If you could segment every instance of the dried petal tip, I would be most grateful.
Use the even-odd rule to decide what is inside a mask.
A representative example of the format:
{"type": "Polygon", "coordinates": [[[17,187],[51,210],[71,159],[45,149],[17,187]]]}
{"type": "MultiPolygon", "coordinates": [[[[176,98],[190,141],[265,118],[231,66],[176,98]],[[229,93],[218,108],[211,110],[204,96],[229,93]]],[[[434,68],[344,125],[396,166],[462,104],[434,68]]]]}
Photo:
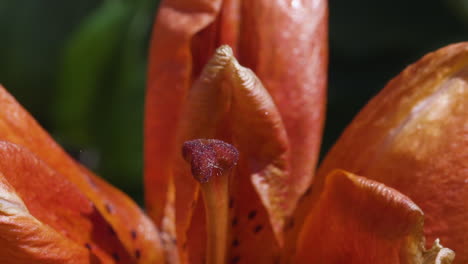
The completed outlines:
{"type": "Polygon", "coordinates": [[[455,253],[451,249],[445,248],[439,243],[439,239],[436,239],[432,248],[428,250],[423,253],[423,260],[422,264],[451,264],[455,257],[455,253]]]}
{"type": "Polygon", "coordinates": [[[233,146],[220,140],[210,139],[197,139],[195,140],[187,141],[183,144],[182,153],[185,160],[190,163],[192,172],[195,179],[201,183],[205,183],[209,181],[212,176],[222,175],[225,171],[230,169],[237,164],[239,154],[237,149],[233,146]]]}
{"type": "Polygon", "coordinates": [[[233,56],[233,52],[231,47],[228,45],[221,45],[221,46],[217,48],[215,53],[214,57],[219,56],[231,57],[233,56]]]}

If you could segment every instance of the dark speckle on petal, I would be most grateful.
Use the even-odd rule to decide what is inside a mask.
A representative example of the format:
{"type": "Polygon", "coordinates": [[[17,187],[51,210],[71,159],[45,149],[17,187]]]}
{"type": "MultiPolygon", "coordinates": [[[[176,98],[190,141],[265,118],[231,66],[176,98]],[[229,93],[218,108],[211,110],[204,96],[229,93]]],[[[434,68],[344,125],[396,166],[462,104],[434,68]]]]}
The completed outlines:
{"type": "Polygon", "coordinates": [[[115,236],[116,234],[115,229],[114,231],[113,227],[109,227],[109,231],[111,235],[115,236]]]}
{"type": "Polygon", "coordinates": [[[114,252],[112,255],[113,259],[117,262],[121,261],[120,260],[120,255],[119,257],[118,253],[114,252]]]}
{"type": "Polygon", "coordinates": [[[107,203],[106,202],[105,207],[106,211],[110,214],[114,213],[113,212],[113,209],[111,205],[107,203]]]}
{"type": "Polygon", "coordinates": [[[131,232],[131,237],[134,241],[137,237],[137,232],[136,231],[132,229],[131,232]]]}
{"type": "Polygon", "coordinates": [[[240,262],[240,256],[236,255],[238,256],[234,256],[231,260],[231,264],[236,264],[240,262]]]}
{"type": "Polygon", "coordinates": [[[248,215],[248,219],[251,220],[255,218],[257,214],[257,211],[255,210],[251,210],[253,211],[250,211],[248,215]]]}
{"type": "Polygon", "coordinates": [[[278,256],[277,255],[274,259],[274,264],[279,264],[280,262],[280,257],[278,256]]]}
{"type": "Polygon", "coordinates": [[[292,229],[294,227],[295,223],[295,222],[294,218],[291,218],[288,222],[286,226],[285,225],[285,230],[287,231],[292,229]]]}
{"type": "Polygon", "coordinates": [[[233,240],[232,245],[234,247],[238,247],[239,245],[239,241],[237,238],[233,240]]]}
{"type": "Polygon", "coordinates": [[[236,217],[235,216],[232,220],[231,225],[233,227],[235,227],[237,225],[238,221],[236,217]]]}
{"type": "Polygon", "coordinates": [[[263,226],[261,225],[256,225],[253,231],[255,232],[253,233],[257,233],[260,232],[263,228],[263,226]]]}

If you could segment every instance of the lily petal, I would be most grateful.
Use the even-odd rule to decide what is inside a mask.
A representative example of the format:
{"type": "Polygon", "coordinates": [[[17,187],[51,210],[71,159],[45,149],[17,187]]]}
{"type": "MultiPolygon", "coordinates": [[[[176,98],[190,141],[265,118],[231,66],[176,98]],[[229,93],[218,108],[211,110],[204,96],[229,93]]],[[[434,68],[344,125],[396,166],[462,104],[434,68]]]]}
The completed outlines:
{"type": "Polygon", "coordinates": [[[84,254],[79,250],[81,259],[73,260],[79,263],[90,263],[92,258],[108,263],[120,260],[127,262],[133,262],[123,246],[116,237],[112,227],[108,225],[90,201],[78,190],[74,184],[68,181],[29,151],[23,147],[2,141],[0,145],[0,169],[2,180],[2,185],[7,187],[2,195],[7,197],[1,199],[6,210],[3,214],[3,220],[0,224],[2,232],[0,237],[12,243],[9,247],[25,248],[29,250],[14,252],[0,250],[0,255],[5,257],[1,260],[15,261],[14,257],[35,259],[34,263],[42,260],[43,256],[52,255],[44,259],[47,264],[47,258],[52,258],[58,252],[43,252],[49,247],[53,248],[54,243],[70,245],[70,254],[67,248],[62,248],[61,256],[73,256],[79,248],[90,252],[84,254]],[[13,235],[17,235],[21,239],[16,242],[13,235]],[[51,238],[45,235],[51,233],[51,238]],[[25,256],[19,255],[26,252],[25,256]]]}
{"type": "Polygon", "coordinates": [[[24,203],[18,196],[10,184],[6,180],[3,174],[0,174],[0,258],[4,264],[39,263],[88,263],[85,261],[92,257],[91,253],[81,245],[79,245],[68,239],[50,227],[42,223],[30,214],[24,203]]]}
{"type": "Polygon", "coordinates": [[[178,126],[187,93],[191,86],[193,64],[191,49],[191,41],[194,35],[215,20],[221,6],[222,1],[167,0],[162,2],[159,8],[153,32],[153,37],[151,44],[149,63],[148,84],[146,97],[145,116],[145,186],[146,206],[151,217],[158,226],[162,226],[163,217],[168,215],[167,210],[171,210],[172,198],[174,191],[171,186],[173,161],[180,153],[181,146],[176,138],[178,126]]]}
{"type": "Polygon", "coordinates": [[[424,216],[421,210],[408,198],[395,190],[384,185],[344,171],[337,170],[330,173],[327,177],[323,191],[313,209],[308,216],[302,232],[299,238],[297,257],[293,263],[380,263],[384,264],[405,263],[421,264],[438,263],[451,263],[455,255],[451,250],[441,247],[436,240],[433,248],[428,250],[424,248],[423,226],[424,216]]]}
{"type": "Polygon", "coordinates": [[[106,218],[109,224],[116,229],[115,231],[129,253],[141,263],[164,263],[163,246],[158,234],[158,230],[151,221],[131,199],[119,190],[110,185],[101,178],[94,175],[83,168],[91,178],[102,198],[107,212],[111,217],[106,218]]]}
{"type": "MultiPolygon", "coordinates": [[[[244,255],[256,255],[248,251],[244,252],[250,245],[261,245],[267,248],[276,246],[272,230],[281,239],[283,221],[295,206],[294,202],[288,199],[291,192],[287,160],[288,148],[288,139],[280,116],[270,96],[252,71],[239,65],[228,46],[222,46],[216,52],[212,59],[207,65],[189,93],[187,106],[184,112],[180,130],[181,136],[180,142],[196,138],[220,138],[234,144],[241,153],[237,173],[233,174],[231,192],[232,214],[236,217],[248,216],[254,210],[255,221],[240,220],[234,234],[238,240],[245,241],[243,245],[235,249],[244,255]],[[264,228],[263,232],[254,232],[255,228],[264,228]],[[250,222],[255,222],[257,227],[248,227],[250,222]]],[[[192,180],[184,161],[180,157],[174,169],[176,190],[182,192],[176,196],[177,236],[181,243],[185,243],[185,236],[192,210],[192,201],[196,200],[198,183],[192,180]]],[[[263,261],[272,262],[266,256],[271,249],[262,251],[263,261]]]]}
{"type": "Polygon", "coordinates": [[[295,202],[304,192],[312,181],[318,158],[325,112],[327,72],[328,67],[328,0],[256,0],[254,1],[242,1],[240,31],[238,50],[239,62],[244,66],[252,69],[261,81],[272,97],[282,117],[290,144],[290,150],[289,159],[291,171],[290,184],[294,190],[289,199],[295,202]]]}
{"type": "MultiPolygon", "coordinates": [[[[236,211],[247,214],[258,209],[256,219],[263,224],[266,216],[273,226],[266,225],[263,234],[274,230],[278,243],[282,243],[282,225],[303,192],[312,179],[318,155],[324,115],[327,57],[327,2],[322,0],[306,1],[268,1],[264,0],[244,1],[235,0],[217,1],[189,1],[167,0],[162,2],[153,32],[148,80],[145,126],[145,161],[146,201],[153,219],[174,242],[176,226],[168,224],[175,222],[176,192],[179,200],[188,199],[178,204],[186,207],[192,204],[194,208],[198,206],[196,200],[196,187],[183,185],[181,180],[176,187],[173,181],[181,142],[177,138],[183,113],[187,106],[187,99],[193,80],[197,80],[216,48],[222,44],[229,44],[239,56],[241,64],[245,63],[264,80],[265,88],[270,92],[274,105],[277,105],[286,134],[285,142],[291,141],[288,152],[281,158],[285,161],[282,166],[290,168],[291,172],[285,173],[284,177],[288,183],[287,191],[283,191],[277,200],[271,198],[277,194],[270,193],[270,198],[265,198],[271,188],[260,188],[268,185],[256,179],[256,189],[262,197],[263,206],[250,202],[259,200],[249,180],[241,184],[245,192],[233,194],[240,199],[236,211]],[[272,203],[281,204],[284,208],[272,210],[272,203]],[[267,207],[268,215],[264,216],[265,210],[258,207],[267,207]]],[[[179,215],[186,226],[192,210],[177,210],[179,215]]],[[[278,247],[277,243],[265,238],[262,246],[278,247]]],[[[254,166],[248,169],[241,166],[239,170],[244,175],[251,173],[254,166]]],[[[232,125],[224,125],[226,130],[236,127],[232,125]]],[[[260,254],[271,250],[253,252],[249,254],[260,254]]],[[[184,242],[180,240],[179,247],[184,247],[184,242]]],[[[244,247],[249,244],[241,244],[238,250],[244,247]]],[[[246,239],[254,244],[256,240],[246,239]]],[[[191,230],[198,234],[202,232],[191,230]]]]}
{"type": "MultiPolygon", "coordinates": [[[[60,147],[14,99],[4,88],[0,86],[0,139],[25,147],[57,173],[63,176],[49,180],[43,179],[54,187],[54,181],[65,182],[74,185],[80,195],[90,200],[98,215],[102,216],[102,222],[111,227],[117,235],[116,239],[121,241],[129,255],[141,262],[152,260],[163,260],[162,250],[157,231],[153,225],[137,205],[132,202],[128,197],[98,178],[78,164],[63,151],[60,147]]],[[[30,191],[34,194],[42,191],[38,189],[30,191]]]]}
{"type": "Polygon", "coordinates": [[[439,237],[442,242],[457,253],[456,263],[468,263],[468,202],[468,43],[460,43],[443,48],[427,55],[417,62],[407,68],[387,85],[357,116],[345,131],[324,161],[319,171],[317,184],[314,188],[318,194],[326,174],[333,168],[341,168],[376,180],[394,188],[407,195],[424,210],[427,219],[424,232],[430,242],[439,237]]]}

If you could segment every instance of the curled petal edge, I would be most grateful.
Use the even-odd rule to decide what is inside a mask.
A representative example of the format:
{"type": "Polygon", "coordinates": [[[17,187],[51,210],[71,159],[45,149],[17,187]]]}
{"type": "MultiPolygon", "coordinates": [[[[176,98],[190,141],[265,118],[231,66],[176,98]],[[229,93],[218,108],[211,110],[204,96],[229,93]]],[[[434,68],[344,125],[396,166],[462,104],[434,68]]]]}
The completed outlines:
{"type": "Polygon", "coordinates": [[[426,55],[406,68],[386,85],[384,89],[369,102],[352,121],[325,157],[316,176],[311,194],[303,203],[306,208],[308,203],[313,203],[320,192],[325,178],[329,171],[335,168],[340,168],[358,174],[385,184],[398,190],[408,196],[424,211],[426,218],[424,232],[429,242],[439,238],[447,246],[457,252],[457,263],[468,263],[468,241],[466,237],[468,230],[468,195],[466,181],[468,177],[468,86],[468,42],[462,42],[443,47],[426,55]]]}
{"type": "Polygon", "coordinates": [[[455,256],[454,252],[441,246],[437,239],[431,249],[425,250],[425,239],[423,233],[424,215],[420,208],[407,197],[395,190],[380,183],[340,170],[334,170],[327,176],[323,191],[307,218],[302,232],[299,237],[297,253],[294,260],[301,262],[307,261],[311,263],[404,263],[427,264],[451,264],[455,256]]]}
{"type": "Polygon", "coordinates": [[[97,209],[116,232],[119,239],[124,245],[128,252],[133,252],[137,246],[142,250],[146,248],[148,253],[140,256],[140,262],[162,261],[164,257],[158,231],[150,220],[134,202],[124,194],[80,165],[69,156],[65,152],[36,121],[7,91],[1,84],[0,86],[0,140],[9,142],[26,148],[43,161],[51,168],[61,174],[72,183],[89,199],[93,202],[97,209]],[[130,223],[136,226],[136,230],[139,235],[137,239],[133,239],[132,234],[128,228],[130,223]],[[114,208],[113,213],[107,212],[106,203],[114,208]]]}
{"type": "MultiPolygon", "coordinates": [[[[262,203],[269,215],[269,219],[277,241],[281,244],[283,239],[282,234],[285,219],[292,212],[295,202],[287,198],[293,192],[289,188],[290,177],[289,168],[289,143],[282,119],[271,97],[260,81],[250,69],[243,67],[238,63],[229,46],[225,45],[218,48],[189,93],[180,128],[180,142],[196,138],[225,138],[238,148],[241,154],[241,159],[239,165],[246,168],[247,175],[237,175],[236,177],[249,177],[248,183],[253,185],[262,203]],[[228,122],[231,133],[225,133],[223,127],[228,122]]],[[[186,203],[189,198],[196,199],[197,188],[194,181],[189,188],[187,181],[189,177],[180,171],[175,174],[176,189],[182,193],[175,199],[180,201],[177,206],[178,227],[177,236],[183,238],[191,212],[190,203],[186,203]]],[[[184,163],[179,156],[179,163],[184,163]]]]}
{"type": "Polygon", "coordinates": [[[87,263],[92,257],[88,250],[65,237],[47,225],[41,222],[30,214],[23,201],[18,196],[6,180],[3,174],[0,174],[0,258],[4,264],[38,263],[58,264],[61,263],[87,263]]]}

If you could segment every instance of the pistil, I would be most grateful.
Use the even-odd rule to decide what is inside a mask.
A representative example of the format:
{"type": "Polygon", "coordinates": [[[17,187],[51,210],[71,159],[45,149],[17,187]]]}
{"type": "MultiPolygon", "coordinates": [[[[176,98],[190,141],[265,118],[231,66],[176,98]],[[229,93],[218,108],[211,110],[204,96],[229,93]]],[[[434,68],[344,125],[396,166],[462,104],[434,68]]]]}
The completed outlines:
{"type": "Polygon", "coordinates": [[[229,183],[229,178],[232,171],[238,160],[238,150],[233,146],[220,140],[210,139],[197,139],[183,143],[182,153],[185,160],[190,163],[193,176],[200,184],[204,202],[206,215],[207,233],[207,260],[206,264],[225,264],[228,229],[229,183]]]}

